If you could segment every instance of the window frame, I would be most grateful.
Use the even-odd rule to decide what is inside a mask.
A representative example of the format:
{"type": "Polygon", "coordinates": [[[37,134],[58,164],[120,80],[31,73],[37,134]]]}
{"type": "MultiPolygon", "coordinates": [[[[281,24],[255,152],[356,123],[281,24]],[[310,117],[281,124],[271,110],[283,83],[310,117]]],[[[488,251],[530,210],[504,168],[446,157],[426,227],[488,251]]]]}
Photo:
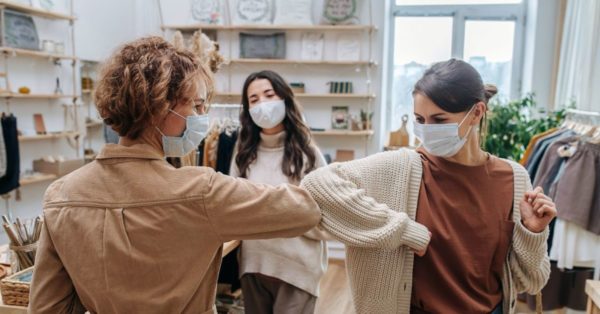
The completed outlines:
{"type": "MultiPolygon", "coordinates": [[[[521,93],[525,42],[525,31],[527,0],[523,0],[519,3],[505,4],[475,4],[453,5],[397,5],[395,0],[391,0],[390,5],[388,40],[392,43],[388,45],[388,61],[389,67],[386,75],[389,80],[387,94],[391,107],[387,112],[394,112],[395,104],[391,103],[392,95],[394,64],[395,30],[395,18],[400,17],[430,17],[441,16],[453,18],[452,40],[451,57],[462,59],[464,54],[465,26],[467,21],[515,21],[515,29],[513,47],[513,56],[511,68],[511,84],[509,94],[510,99],[518,98],[521,93]]],[[[392,127],[392,121],[387,121],[388,129],[392,127]]]]}

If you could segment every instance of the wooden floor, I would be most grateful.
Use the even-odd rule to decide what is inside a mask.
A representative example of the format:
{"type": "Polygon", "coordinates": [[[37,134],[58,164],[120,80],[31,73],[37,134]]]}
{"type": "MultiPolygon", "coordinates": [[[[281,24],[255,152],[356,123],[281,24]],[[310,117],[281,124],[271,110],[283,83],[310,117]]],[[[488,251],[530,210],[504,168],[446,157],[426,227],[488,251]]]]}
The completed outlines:
{"type": "Polygon", "coordinates": [[[321,280],[320,290],[321,292],[317,302],[315,314],[354,314],[355,312],[353,307],[350,289],[346,273],[344,261],[331,259],[326,273],[321,280]]]}
{"type": "MultiPolygon", "coordinates": [[[[352,302],[350,289],[343,260],[332,260],[329,261],[329,266],[328,270],[321,281],[321,294],[317,302],[315,314],[355,314],[352,302]]],[[[532,314],[536,311],[531,311],[525,303],[518,302],[516,313],[521,314],[532,314]]],[[[558,310],[556,311],[543,312],[546,314],[581,313],[572,311],[558,310]]]]}

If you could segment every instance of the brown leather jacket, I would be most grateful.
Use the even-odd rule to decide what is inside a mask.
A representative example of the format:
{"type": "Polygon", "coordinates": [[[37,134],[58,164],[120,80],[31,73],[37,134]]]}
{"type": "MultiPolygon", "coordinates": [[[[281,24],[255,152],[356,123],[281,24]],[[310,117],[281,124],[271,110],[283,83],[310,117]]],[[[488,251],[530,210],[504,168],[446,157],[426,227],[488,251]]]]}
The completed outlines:
{"type": "Polygon", "coordinates": [[[217,279],[222,253],[222,244],[233,239],[252,239],[299,236],[316,225],[321,216],[317,205],[307,192],[297,187],[286,185],[272,187],[222,175],[209,168],[197,167],[173,168],[148,145],[125,146],[110,144],[104,148],[95,161],[55,182],[46,191],[44,206],[45,227],[40,240],[30,298],[29,313],[81,313],[87,310],[94,313],[216,313],[214,306],[217,279]]]}

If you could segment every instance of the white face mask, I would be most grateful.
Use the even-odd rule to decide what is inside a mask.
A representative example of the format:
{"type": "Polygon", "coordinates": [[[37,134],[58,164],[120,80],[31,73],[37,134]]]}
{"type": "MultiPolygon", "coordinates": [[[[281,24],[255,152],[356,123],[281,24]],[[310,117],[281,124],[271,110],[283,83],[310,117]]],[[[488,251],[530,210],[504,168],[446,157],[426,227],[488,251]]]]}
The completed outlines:
{"type": "Polygon", "coordinates": [[[414,123],[414,134],[421,142],[423,147],[432,155],[440,157],[450,157],[455,155],[465,144],[472,128],[471,125],[462,140],[459,135],[459,128],[475,107],[474,105],[460,123],[434,124],[428,124],[414,123]]]}
{"type": "Polygon", "coordinates": [[[201,115],[193,115],[185,117],[174,111],[169,109],[174,114],[186,120],[186,128],[182,136],[166,136],[160,129],[156,128],[162,136],[163,148],[166,157],[182,157],[196,149],[203,139],[204,139],[208,132],[210,120],[207,114],[201,115]]]}
{"type": "Polygon", "coordinates": [[[286,113],[284,100],[276,100],[270,101],[262,102],[256,105],[249,110],[250,115],[255,124],[264,129],[269,129],[274,127],[281,123],[284,120],[286,113]]]}

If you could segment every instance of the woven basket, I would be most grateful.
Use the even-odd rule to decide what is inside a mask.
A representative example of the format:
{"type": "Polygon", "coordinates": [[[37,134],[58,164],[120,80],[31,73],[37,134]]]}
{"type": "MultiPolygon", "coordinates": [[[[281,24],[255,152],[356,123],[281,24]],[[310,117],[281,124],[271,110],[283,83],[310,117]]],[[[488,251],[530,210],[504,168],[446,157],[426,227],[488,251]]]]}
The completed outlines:
{"type": "Polygon", "coordinates": [[[29,295],[31,280],[33,272],[33,266],[24,270],[14,274],[0,281],[0,290],[2,295],[2,299],[4,304],[9,305],[22,306],[27,307],[29,303],[29,295]]]}

